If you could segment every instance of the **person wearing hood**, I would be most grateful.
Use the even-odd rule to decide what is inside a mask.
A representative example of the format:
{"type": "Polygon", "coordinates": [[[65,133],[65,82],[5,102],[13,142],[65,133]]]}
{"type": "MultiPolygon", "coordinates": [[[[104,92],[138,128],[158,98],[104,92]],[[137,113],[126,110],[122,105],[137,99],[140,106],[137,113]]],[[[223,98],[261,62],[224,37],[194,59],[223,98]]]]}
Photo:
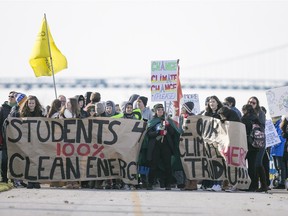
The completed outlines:
{"type": "Polygon", "coordinates": [[[138,98],[140,95],[136,94],[132,94],[128,100],[129,103],[130,101],[133,105],[133,109],[134,108],[136,107],[135,103],[138,98]]]}
{"type": "Polygon", "coordinates": [[[151,169],[148,174],[148,183],[147,190],[153,190],[153,183],[156,176],[159,171],[160,166],[162,170],[162,175],[160,179],[167,190],[171,190],[172,172],[172,163],[171,156],[175,154],[177,146],[176,141],[179,145],[179,139],[180,135],[178,129],[173,122],[174,121],[170,118],[165,119],[165,113],[164,108],[162,104],[157,104],[154,106],[155,114],[152,120],[148,121],[148,126],[146,135],[144,139],[145,139],[141,147],[139,158],[139,166],[147,166],[151,169]]]}
{"type": "Polygon", "coordinates": [[[117,112],[116,114],[115,103],[113,101],[109,100],[107,102],[106,100],[105,109],[105,116],[107,117],[111,117],[118,114],[117,112]]]}
{"type": "Polygon", "coordinates": [[[127,102],[125,105],[124,111],[123,114],[123,118],[128,119],[137,119],[137,117],[136,117],[134,112],[133,114],[133,104],[131,102],[127,102]]]}
{"type": "Polygon", "coordinates": [[[85,118],[89,117],[89,113],[85,110],[84,111],[85,105],[85,99],[83,95],[76,95],[75,97],[78,103],[80,115],[80,118],[85,118]]]}

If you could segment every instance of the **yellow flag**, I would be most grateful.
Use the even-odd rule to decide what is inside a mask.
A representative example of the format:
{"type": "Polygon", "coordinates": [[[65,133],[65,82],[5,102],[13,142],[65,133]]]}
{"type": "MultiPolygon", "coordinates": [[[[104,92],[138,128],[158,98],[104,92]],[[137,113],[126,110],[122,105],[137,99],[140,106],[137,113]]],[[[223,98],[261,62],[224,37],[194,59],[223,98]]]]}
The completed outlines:
{"type": "Polygon", "coordinates": [[[54,74],[66,68],[67,68],[67,62],[66,58],[60,51],[55,44],[55,43],[50,32],[49,26],[48,25],[46,29],[46,22],[44,17],[42,23],[42,24],[32,51],[32,53],[30,57],[29,62],[34,72],[36,77],[45,76],[52,76],[52,67],[53,66],[53,68],[54,74]],[[52,66],[50,56],[49,49],[49,45],[50,43],[50,48],[51,52],[52,60],[53,65],[52,66]],[[48,42],[48,41],[47,34],[49,38],[49,43],[48,42]],[[47,28],[48,30],[48,35],[47,32],[47,28]]]}

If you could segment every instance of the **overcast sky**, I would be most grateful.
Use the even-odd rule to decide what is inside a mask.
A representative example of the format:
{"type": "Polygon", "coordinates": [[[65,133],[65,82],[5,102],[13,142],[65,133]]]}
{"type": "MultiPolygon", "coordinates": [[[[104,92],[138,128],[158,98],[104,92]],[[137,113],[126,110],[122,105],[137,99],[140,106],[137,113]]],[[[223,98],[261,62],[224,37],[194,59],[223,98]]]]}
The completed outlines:
{"type": "MultiPolygon", "coordinates": [[[[55,77],[112,77],[142,76],[149,79],[150,73],[150,64],[152,60],[167,60],[180,59],[182,77],[191,77],[197,67],[249,54],[276,47],[288,46],[288,1],[282,1],[130,1],[59,1],[26,1],[0,0],[0,24],[1,30],[0,39],[1,43],[0,52],[0,71],[1,77],[30,77],[34,79],[34,74],[28,62],[31,51],[43,18],[43,14],[46,13],[49,27],[56,44],[68,61],[68,69],[58,73],[55,77]]],[[[233,73],[226,76],[233,77],[233,73]]]]}

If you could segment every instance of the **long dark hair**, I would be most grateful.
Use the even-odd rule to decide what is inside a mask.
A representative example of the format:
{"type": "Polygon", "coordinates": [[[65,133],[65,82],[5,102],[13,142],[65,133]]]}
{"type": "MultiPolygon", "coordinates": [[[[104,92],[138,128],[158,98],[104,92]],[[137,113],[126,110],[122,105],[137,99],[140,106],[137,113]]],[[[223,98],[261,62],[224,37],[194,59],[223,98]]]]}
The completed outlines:
{"type": "Polygon", "coordinates": [[[247,104],[249,104],[249,101],[252,99],[256,100],[256,106],[254,110],[255,110],[256,114],[258,114],[259,113],[261,109],[260,105],[259,100],[256,96],[253,96],[248,99],[247,104]]]}
{"type": "Polygon", "coordinates": [[[48,118],[51,118],[52,115],[58,112],[60,112],[61,106],[61,101],[58,99],[54,99],[51,105],[51,109],[50,107],[49,111],[47,115],[48,118]]]}
{"type": "Polygon", "coordinates": [[[29,95],[23,105],[20,109],[20,116],[23,117],[41,117],[42,115],[42,107],[37,97],[35,96],[29,95]],[[33,112],[35,114],[32,114],[29,108],[28,104],[30,100],[34,100],[35,102],[35,108],[33,112]]]}
{"type": "Polygon", "coordinates": [[[218,105],[217,106],[216,113],[222,106],[223,108],[223,104],[222,103],[217,96],[214,95],[209,97],[206,109],[207,114],[208,113],[213,113],[213,112],[209,104],[209,101],[212,99],[216,100],[216,101],[218,105]]]}

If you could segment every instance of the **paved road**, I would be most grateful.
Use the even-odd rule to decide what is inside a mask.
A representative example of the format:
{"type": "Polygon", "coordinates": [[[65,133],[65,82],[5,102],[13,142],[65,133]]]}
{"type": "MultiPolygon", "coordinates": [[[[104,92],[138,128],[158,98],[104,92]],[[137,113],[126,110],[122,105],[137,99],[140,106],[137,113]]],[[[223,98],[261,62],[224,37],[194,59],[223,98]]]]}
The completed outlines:
{"type": "Polygon", "coordinates": [[[288,214],[288,190],[273,190],[269,193],[227,192],[187,191],[180,191],[176,188],[169,191],[158,189],[152,191],[140,190],[131,191],[129,190],[97,190],[83,189],[77,190],[49,188],[44,186],[40,189],[29,189],[24,188],[16,189],[0,193],[0,216],[32,216],[51,216],[55,215],[68,216],[88,216],[92,215],[111,216],[117,215],[150,216],[158,216],[169,215],[173,216],[184,215],[209,215],[255,216],[266,216],[270,215],[283,216],[288,214]]]}

